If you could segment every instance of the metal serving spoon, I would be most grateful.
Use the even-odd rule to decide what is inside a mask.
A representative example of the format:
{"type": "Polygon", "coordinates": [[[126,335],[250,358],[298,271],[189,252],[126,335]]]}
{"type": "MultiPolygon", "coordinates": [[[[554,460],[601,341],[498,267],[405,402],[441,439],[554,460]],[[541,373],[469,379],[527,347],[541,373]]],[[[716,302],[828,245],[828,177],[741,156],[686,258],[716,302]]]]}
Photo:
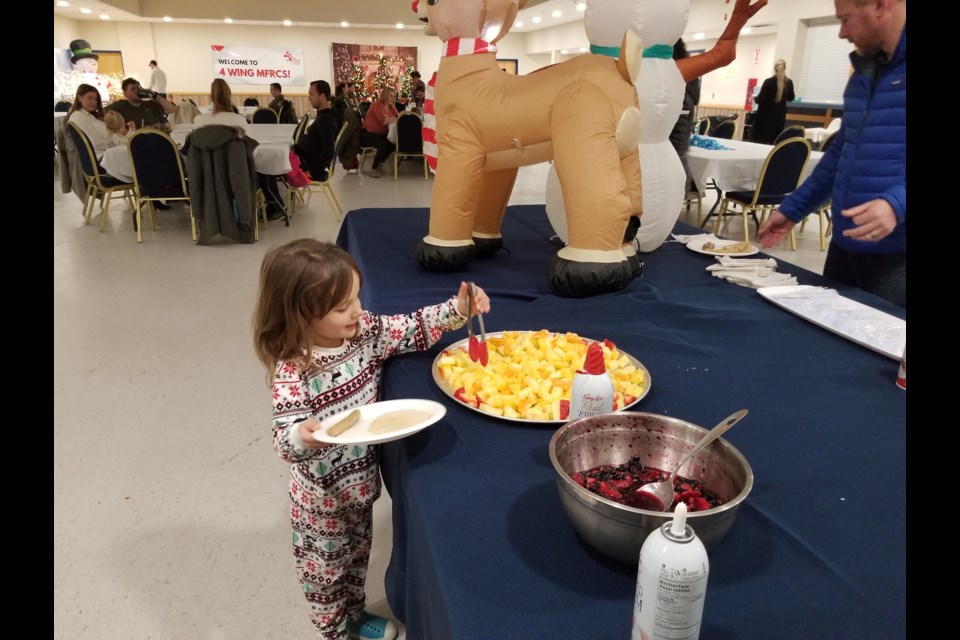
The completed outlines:
{"type": "Polygon", "coordinates": [[[666,511],[672,505],[674,498],[674,481],[677,474],[682,467],[687,462],[696,454],[735,425],[747,414],[749,410],[743,409],[732,414],[724,419],[706,434],[678,463],[667,481],[648,483],[636,490],[636,494],[648,494],[643,496],[645,504],[644,508],[656,511],[666,511]]]}

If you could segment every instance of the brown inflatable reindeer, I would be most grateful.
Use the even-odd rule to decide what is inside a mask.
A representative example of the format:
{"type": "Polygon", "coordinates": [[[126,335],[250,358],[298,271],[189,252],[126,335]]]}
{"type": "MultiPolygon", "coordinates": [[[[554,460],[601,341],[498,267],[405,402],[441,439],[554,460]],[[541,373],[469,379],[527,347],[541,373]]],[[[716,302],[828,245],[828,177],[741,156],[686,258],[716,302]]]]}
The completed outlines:
{"type": "MultiPolygon", "coordinates": [[[[636,93],[632,80],[637,77],[642,48],[638,37],[627,31],[619,60],[589,53],[520,77],[503,73],[496,63],[495,44],[507,32],[524,0],[421,0],[429,20],[429,28],[443,41],[442,58],[433,82],[433,104],[428,98],[424,113],[434,112],[437,167],[430,210],[429,233],[417,247],[417,261],[429,270],[459,270],[477,255],[489,255],[503,246],[499,228],[520,166],[554,160],[566,204],[569,245],[558,252],[549,266],[549,285],[555,295],[581,297],[621,289],[640,273],[640,260],[621,251],[629,218],[642,210],[638,141],[640,124],[636,93]],[[488,29],[500,27],[490,43],[481,39],[488,29]]],[[[430,137],[430,119],[427,115],[425,141],[430,137]]]]}

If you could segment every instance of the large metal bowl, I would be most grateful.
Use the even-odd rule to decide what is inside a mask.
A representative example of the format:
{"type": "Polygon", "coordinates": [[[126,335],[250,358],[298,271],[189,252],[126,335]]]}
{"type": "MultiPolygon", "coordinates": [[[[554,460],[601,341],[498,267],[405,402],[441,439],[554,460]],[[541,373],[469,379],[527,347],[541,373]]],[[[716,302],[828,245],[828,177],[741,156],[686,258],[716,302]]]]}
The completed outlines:
{"type": "MultiPolygon", "coordinates": [[[[673,518],[672,514],[631,507],[604,498],[589,491],[571,479],[570,474],[606,464],[617,465],[627,462],[632,456],[640,456],[643,465],[671,471],[680,460],[708,432],[704,428],[678,419],[650,413],[623,412],[598,415],[571,421],[556,431],[549,444],[549,455],[557,475],[556,480],[561,502],[576,531],[589,545],[610,558],[636,565],[641,548],[648,534],[673,518]]],[[[679,475],[697,480],[725,502],[720,507],[688,514],[687,522],[710,551],[724,538],[733,523],[739,506],[753,488],[753,474],[746,458],[735,448],[720,437],[685,464],[679,475]]]]}

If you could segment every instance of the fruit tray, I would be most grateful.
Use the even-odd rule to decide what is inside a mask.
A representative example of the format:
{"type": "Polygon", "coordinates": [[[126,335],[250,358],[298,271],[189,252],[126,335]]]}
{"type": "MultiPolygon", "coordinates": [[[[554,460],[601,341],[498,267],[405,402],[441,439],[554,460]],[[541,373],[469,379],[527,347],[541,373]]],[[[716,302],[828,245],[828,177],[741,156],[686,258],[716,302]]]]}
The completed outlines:
{"type": "MultiPolygon", "coordinates": [[[[434,381],[445,394],[458,403],[480,413],[504,420],[525,423],[561,424],[567,421],[569,412],[569,388],[576,370],[582,367],[588,344],[596,340],[569,333],[541,331],[506,331],[487,334],[489,361],[486,368],[468,358],[468,338],[448,346],[433,361],[432,372],[434,381]]],[[[605,363],[614,381],[615,395],[615,411],[632,407],[646,396],[651,386],[649,370],[633,356],[619,349],[610,341],[603,339],[605,363]]]]}

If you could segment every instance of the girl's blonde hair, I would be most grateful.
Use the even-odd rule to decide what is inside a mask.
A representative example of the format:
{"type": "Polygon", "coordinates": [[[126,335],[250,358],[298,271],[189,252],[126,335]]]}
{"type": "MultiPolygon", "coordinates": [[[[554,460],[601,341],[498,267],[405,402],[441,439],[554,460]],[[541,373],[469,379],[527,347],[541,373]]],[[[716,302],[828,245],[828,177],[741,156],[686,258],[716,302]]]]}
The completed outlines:
{"type": "Polygon", "coordinates": [[[121,134],[126,125],[122,116],[117,112],[112,110],[108,110],[104,115],[104,122],[109,132],[121,134]]]}
{"type": "Polygon", "coordinates": [[[774,69],[777,80],[777,87],[776,102],[778,103],[782,101],[784,89],[785,89],[785,78],[786,80],[785,68],[786,64],[784,59],[778,59],[775,64],[774,69]]]}
{"type": "Polygon", "coordinates": [[[304,237],[272,249],[265,255],[261,266],[259,292],[253,319],[254,349],[258,358],[267,370],[268,384],[272,384],[273,376],[279,361],[297,360],[307,372],[315,368],[310,354],[312,343],[311,322],[326,315],[349,296],[352,291],[354,274],[361,275],[356,263],[347,252],[335,245],[304,237]]]}

